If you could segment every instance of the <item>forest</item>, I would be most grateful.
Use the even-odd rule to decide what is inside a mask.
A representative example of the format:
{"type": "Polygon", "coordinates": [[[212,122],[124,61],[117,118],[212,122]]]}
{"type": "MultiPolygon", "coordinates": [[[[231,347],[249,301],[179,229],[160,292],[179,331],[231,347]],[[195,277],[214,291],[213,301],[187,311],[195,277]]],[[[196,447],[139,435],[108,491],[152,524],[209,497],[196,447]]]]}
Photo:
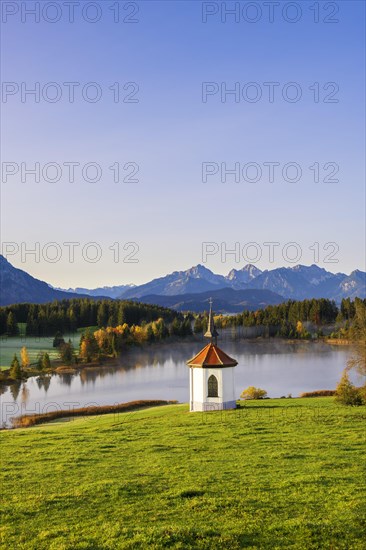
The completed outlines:
{"type": "MultiPolygon", "coordinates": [[[[59,301],[41,305],[31,304],[20,304],[0,308],[0,334],[12,337],[18,336],[21,330],[24,336],[40,337],[53,336],[53,348],[57,349],[61,363],[69,365],[79,362],[88,363],[108,356],[116,357],[128,346],[157,342],[171,338],[183,338],[194,335],[202,337],[207,328],[208,314],[179,313],[163,307],[128,301],[101,300],[97,301],[83,298],[59,301]],[[66,338],[67,334],[80,332],[80,339],[78,349],[66,338]]],[[[318,299],[299,301],[289,301],[253,312],[246,310],[236,315],[215,315],[215,326],[220,329],[243,327],[261,327],[257,336],[276,337],[291,339],[306,339],[321,338],[326,335],[331,338],[358,340],[356,332],[365,325],[366,313],[366,300],[356,298],[356,300],[344,299],[339,307],[332,301],[325,299],[318,299]],[[326,328],[326,334],[322,331],[326,328]]],[[[22,368],[26,368],[33,364],[30,360],[27,348],[23,347],[21,351],[21,364],[15,354],[9,372],[14,379],[22,378],[22,368]]],[[[45,351],[38,353],[36,365],[38,370],[47,371],[51,368],[50,355],[45,351]]]]}
{"type": "MultiPolygon", "coordinates": [[[[366,300],[357,298],[353,301],[349,298],[343,299],[339,307],[335,302],[327,299],[315,299],[299,301],[290,300],[278,305],[271,305],[255,311],[244,310],[241,314],[227,316],[221,315],[215,317],[216,328],[241,327],[269,327],[268,335],[286,338],[310,338],[311,334],[306,327],[310,324],[314,327],[317,336],[323,336],[322,327],[334,325],[334,330],[331,334],[332,337],[348,338],[356,313],[366,310],[366,300]]],[[[207,315],[200,315],[195,317],[194,332],[199,333],[205,328],[207,321],[207,315]]]]}
{"type": "MultiPolygon", "coordinates": [[[[145,325],[161,319],[167,327],[174,324],[173,334],[179,335],[180,328],[183,336],[189,333],[188,322],[194,321],[193,330],[197,335],[206,329],[208,313],[194,314],[188,312],[184,314],[160,306],[128,301],[106,300],[94,300],[82,298],[58,301],[45,304],[18,304],[0,308],[0,334],[15,336],[19,331],[19,323],[25,324],[26,336],[53,336],[57,333],[66,334],[85,327],[96,327],[100,328],[145,325]]],[[[278,305],[271,305],[256,311],[249,311],[244,309],[242,313],[234,315],[216,315],[215,320],[217,328],[267,326],[275,329],[275,335],[285,337],[297,337],[300,329],[299,323],[311,323],[321,331],[322,326],[339,324],[345,331],[350,327],[358,309],[366,309],[366,299],[342,299],[340,306],[333,301],[326,299],[315,299],[299,301],[290,300],[278,305]]]]}
{"type": "Polygon", "coordinates": [[[26,323],[26,336],[54,336],[57,332],[66,333],[71,333],[80,328],[94,326],[101,327],[114,327],[126,324],[130,326],[154,321],[160,318],[166,323],[170,323],[177,318],[180,322],[184,319],[183,315],[166,308],[129,301],[94,300],[82,298],[58,301],[45,304],[18,304],[0,308],[0,334],[17,335],[18,331],[18,323],[26,323]]]}

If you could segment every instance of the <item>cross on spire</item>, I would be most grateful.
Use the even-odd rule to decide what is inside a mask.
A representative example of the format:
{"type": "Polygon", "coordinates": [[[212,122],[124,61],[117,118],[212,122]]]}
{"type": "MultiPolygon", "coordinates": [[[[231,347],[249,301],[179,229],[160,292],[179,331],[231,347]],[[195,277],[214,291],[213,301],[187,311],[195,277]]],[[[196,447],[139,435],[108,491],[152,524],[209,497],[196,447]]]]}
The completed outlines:
{"type": "Polygon", "coordinates": [[[211,339],[211,343],[217,344],[217,340],[218,334],[215,327],[214,322],[214,318],[212,310],[212,306],[213,302],[211,296],[209,302],[210,306],[209,315],[208,326],[207,330],[204,336],[211,339]]]}

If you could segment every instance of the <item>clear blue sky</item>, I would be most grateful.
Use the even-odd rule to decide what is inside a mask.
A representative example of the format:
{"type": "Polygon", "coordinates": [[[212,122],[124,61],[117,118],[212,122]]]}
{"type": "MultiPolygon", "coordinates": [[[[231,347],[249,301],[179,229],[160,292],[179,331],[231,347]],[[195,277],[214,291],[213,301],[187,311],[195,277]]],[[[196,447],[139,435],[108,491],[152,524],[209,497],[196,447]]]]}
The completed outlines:
{"type": "MultiPolygon", "coordinates": [[[[287,242],[296,242],[302,249],[301,264],[314,263],[314,253],[308,249],[316,241],[320,246],[319,265],[333,272],[365,268],[364,107],[364,1],[336,2],[339,12],[333,16],[327,2],[319,2],[319,24],[314,22],[313,2],[299,1],[302,15],[296,24],[285,21],[282,12],[286,2],[282,2],[270,24],[264,2],[256,2],[262,12],[257,23],[246,22],[241,12],[238,24],[232,15],[222,24],[219,12],[202,21],[202,3],[194,1],[139,2],[138,23],[113,23],[112,1],[97,2],[103,15],[98,23],[87,23],[75,7],[75,23],[69,23],[67,10],[61,1],[61,20],[53,24],[43,20],[35,24],[31,15],[22,24],[20,11],[2,24],[2,80],[30,87],[56,82],[63,90],[60,102],[35,101],[29,95],[23,104],[19,92],[8,96],[2,107],[2,161],[25,165],[69,162],[98,163],[104,172],[99,183],[84,182],[78,167],[74,182],[69,182],[66,166],[59,182],[35,181],[30,174],[21,182],[21,170],[2,184],[2,242],[22,243],[33,249],[35,244],[58,243],[62,252],[61,261],[54,263],[28,255],[24,264],[19,252],[8,258],[13,264],[54,285],[64,287],[140,283],[202,262],[202,242],[226,243],[228,250],[238,241],[241,251],[252,241],[262,246],[262,259],[255,264],[262,269],[292,265],[280,253],[287,242]],[[202,182],[201,171],[203,162],[236,164],[258,163],[263,173],[258,182],[234,181],[233,175],[221,183],[219,173],[202,182]],[[264,95],[255,103],[229,96],[221,103],[219,92],[202,102],[202,82],[225,83],[229,90],[237,81],[244,96],[255,90],[244,86],[253,81],[264,95]],[[135,81],[139,86],[138,103],[114,103],[110,85],[135,81]],[[138,183],[114,182],[110,165],[131,162],[139,164],[138,183]],[[97,82],[104,94],[98,103],[89,103],[82,98],[80,90],[88,82],[97,82]],[[287,162],[296,162],[303,169],[300,181],[293,183],[282,180],[281,169],[287,162]],[[98,242],[103,255],[98,263],[89,263],[82,258],[81,247],[90,242],[98,242]],[[282,91],[287,82],[296,82],[302,93],[300,101],[292,103],[283,99],[282,91]],[[123,244],[134,241],[139,245],[138,263],[124,263],[123,244]],[[324,244],[336,242],[338,263],[324,263],[324,244]],[[339,165],[338,183],[321,181],[332,171],[321,167],[328,162],[339,165]],[[337,83],[336,104],[322,101],[334,88],[322,89],[328,81],[337,83]],[[274,182],[268,182],[267,162],[281,163],[274,182]],[[80,82],[71,105],[64,82],[80,82]],[[74,263],[69,262],[69,249],[62,243],[78,241],[74,263]],[[121,260],[115,264],[110,246],[119,241],[121,248],[121,260]],[[264,242],[279,242],[272,264],[264,242]],[[269,102],[267,82],[278,82],[273,103],[269,102]],[[320,102],[314,102],[314,90],[308,90],[317,81],[320,86],[320,102]],[[317,161],[320,166],[320,182],[314,182],[314,171],[309,169],[317,161]],[[339,18],[339,23],[324,23],[325,18],[339,18]]],[[[223,262],[219,253],[208,257],[206,267],[223,274],[248,262],[229,255],[223,262]]],[[[121,2],[121,17],[127,16],[134,9],[121,2]]],[[[254,18],[254,11],[248,11],[247,17],[254,18]]]]}

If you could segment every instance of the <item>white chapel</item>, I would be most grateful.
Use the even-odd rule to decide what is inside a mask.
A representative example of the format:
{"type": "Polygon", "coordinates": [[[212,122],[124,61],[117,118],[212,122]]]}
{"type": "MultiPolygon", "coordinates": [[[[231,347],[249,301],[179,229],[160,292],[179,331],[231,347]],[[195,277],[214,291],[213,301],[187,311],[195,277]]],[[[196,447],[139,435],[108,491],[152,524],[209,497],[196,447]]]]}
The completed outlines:
{"type": "Polygon", "coordinates": [[[217,346],[217,340],[218,334],[215,328],[211,299],[208,325],[208,329],[204,336],[210,339],[210,343],[205,346],[199,353],[187,362],[190,369],[190,411],[208,411],[228,409],[235,409],[236,405],[234,375],[234,368],[238,364],[236,360],[230,357],[217,346]]]}

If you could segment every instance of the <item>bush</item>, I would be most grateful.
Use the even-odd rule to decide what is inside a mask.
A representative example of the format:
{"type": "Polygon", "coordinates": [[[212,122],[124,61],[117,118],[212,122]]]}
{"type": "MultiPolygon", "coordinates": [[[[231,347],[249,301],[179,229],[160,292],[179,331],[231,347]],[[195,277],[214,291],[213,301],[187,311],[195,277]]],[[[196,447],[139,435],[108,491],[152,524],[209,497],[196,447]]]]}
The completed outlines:
{"type": "Polygon", "coordinates": [[[347,371],[345,370],[340,381],[337,386],[335,393],[335,398],[338,403],[345,405],[358,406],[363,404],[363,401],[361,393],[359,389],[355,387],[349,379],[347,371]]]}
{"type": "Polygon", "coordinates": [[[266,397],[268,393],[264,390],[260,388],[255,388],[254,386],[250,386],[244,390],[243,391],[240,396],[243,399],[249,400],[252,399],[262,399],[266,397]]]}
{"type": "Polygon", "coordinates": [[[300,394],[300,398],[316,397],[327,396],[334,396],[335,394],[335,390],[314,390],[316,391],[309,392],[305,392],[300,394]]]}

